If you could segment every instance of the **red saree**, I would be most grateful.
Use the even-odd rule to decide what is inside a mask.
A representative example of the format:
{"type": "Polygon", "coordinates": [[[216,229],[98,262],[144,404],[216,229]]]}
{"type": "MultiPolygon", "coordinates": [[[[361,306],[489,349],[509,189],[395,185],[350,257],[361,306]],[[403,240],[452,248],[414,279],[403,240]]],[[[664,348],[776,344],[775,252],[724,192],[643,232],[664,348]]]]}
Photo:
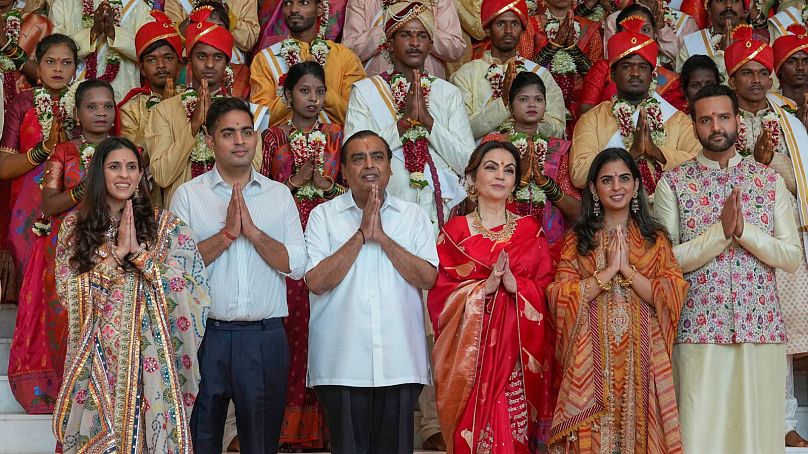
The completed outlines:
{"type": "Polygon", "coordinates": [[[552,279],[554,271],[549,249],[538,222],[532,217],[520,218],[509,241],[495,243],[481,235],[470,235],[467,217],[455,217],[446,224],[438,239],[439,275],[435,286],[428,294],[428,309],[437,336],[433,353],[437,408],[441,427],[446,439],[449,453],[489,453],[504,454],[533,452],[545,442],[555,400],[553,356],[555,333],[546,305],[545,287],[552,279]],[[510,294],[501,287],[491,298],[484,295],[484,282],[502,249],[509,254],[511,268],[517,280],[518,294],[510,294]]]}
{"type": "MultiPolygon", "coordinates": [[[[287,302],[289,314],[283,323],[289,340],[290,356],[289,372],[287,380],[287,401],[281,433],[280,443],[297,448],[314,448],[321,449],[325,447],[327,439],[324,415],[314,392],[306,387],[308,342],[309,302],[309,292],[303,280],[287,279],[287,302]]],[[[282,183],[296,172],[293,155],[289,145],[288,135],[278,126],[267,129],[263,134],[263,145],[264,155],[260,173],[282,183]]],[[[324,157],[323,174],[338,181],[340,167],[340,148],[342,141],[342,128],[335,124],[322,124],[321,129],[325,134],[327,139],[324,157]]],[[[304,230],[307,223],[309,212],[326,199],[304,200],[295,197],[304,230]]]]}
{"type": "MultiPolygon", "coordinates": [[[[20,293],[20,302],[11,349],[8,374],[12,392],[22,407],[30,414],[52,413],[62,379],[67,335],[67,314],[59,299],[56,289],[54,261],[58,233],[62,221],[73,209],[51,217],[51,233],[46,236],[34,236],[34,241],[20,293]]],[[[46,172],[42,182],[43,187],[63,192],[77,185],[85,174],[77,146],[72,142],[65,142],[57,145],[45,165],[46,172]]]]}

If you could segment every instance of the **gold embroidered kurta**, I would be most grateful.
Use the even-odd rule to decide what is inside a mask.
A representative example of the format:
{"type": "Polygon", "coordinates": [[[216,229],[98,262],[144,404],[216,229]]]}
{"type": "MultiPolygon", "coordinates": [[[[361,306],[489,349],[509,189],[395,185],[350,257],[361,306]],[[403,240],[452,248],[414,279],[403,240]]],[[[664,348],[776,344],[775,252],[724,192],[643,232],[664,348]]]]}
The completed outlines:
{"type": "MultiPolygon", "coordinates": [[[[572,146],[570,162],[570,172],[572,181],[575,186],[581,188],[585,186],[590,166],[597,154],[604,150],[611,139],[619,129],[617,121],[612,113],[613,101],[606,101],[599,104],[581,116],[576,125],[572,140],[572,146]]],[[[659,147],[667,161],[663,170],[668,170],[693,157],[701,148],[693,130],[691,120],[683,113],[678,111],[664,122],[664,128],[666,133],[665,144],[659,147]]]]}
{"type": "MultiPolygon", "coordinates": [[[[324,68],[325,76],[326,94],[323,109],[333,122],[340,125],[344,124],[351,88],[353,83],[365,78],[365,71],[359,59],[349,48],[331,41],[327,41],[330,48],[324,68]]],[[[270,107],[270,126],[275,126],[286,123],[292,115],[285,102],[277,96],[278,83],[270,68],[270,63],[263,51],[255,56],[250,68],[251,102],[270,107]]],[[[310,60],[311,56],[308,43],[298,41],[300,48],[300,57],[302,61],[310,60]]],[[[266,48],[265,52],[272,52],[272,48],[266,48]]],[[[276,56],[281,59],[284,57],[276,56]]]]}

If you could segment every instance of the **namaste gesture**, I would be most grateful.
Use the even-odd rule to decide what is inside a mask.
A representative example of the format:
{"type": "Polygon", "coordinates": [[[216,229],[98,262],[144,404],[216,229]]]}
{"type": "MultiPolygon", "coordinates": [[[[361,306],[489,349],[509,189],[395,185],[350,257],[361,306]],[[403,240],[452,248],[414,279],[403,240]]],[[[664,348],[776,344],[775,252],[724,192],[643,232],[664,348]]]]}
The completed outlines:
{"type": "Polygon", "coordinates": [[[289,184],[293,187],[289,189],[297,189],[310,182],[317,188],[325,191],[332,187],[333,183],[324,177],[314,164],[314,158],[310,157],[301,165],[297,172],[289,178],[289,184]]]}
{"type": "Polygon", "coordinates": [[[508,62],[505,72],[502,89],[502,94],[501,98],[506,108],[508,107],[509,103],[509,95],[511,86],[514,79],[518,73],[516,66],[515,59],[508,62]]]}
{"type": "Polygon", "coordinates": [[[386,235],[383,229],[381,218],[380,209],[382,201],[379,195],[379,191],[378,186],[374,184],[372,187],[371,192],[363,209],[363,213],[360,228],[364,241],[367,242],[371,241],[380,242],[386,235]]]}
{"type": "Polygon", "coordinates": [[[414,69],[407,78],[410,83],[410,87],[407,93],[404,115],[398,125],[399,132],[400,136],[416,122],[424,126],[427,130],[431,132],[434,121],[428,110],[426,101],[421,84],[421,74],[420,70],[414,69]]]}
{"type": "Polygon", "coordinates": [[[209,93],[207,80],[203,78],[201,81],[201,86],[198,92],[198,98],[197,103],[191,118],[192,135],[195,136],[203,125],[204,124],[211,101],[209,93]]]}
{"type": "Polygon", "coordinates": [[[556,45],[565,48],[575,45],[578,38],[577,34],[575,32],[575,20],[572,9],[571,7],[560,22],[557,33],[552,43],[556,45]]]}
{"type": "Polygon", "coordinates": [[[629,151],[631,155],[635,160],[643,156],[646,156],[664,165],[667,160],[662,152],[653,141],[647,119],[647,112],[645,108],[640,108],[638,124],[634,134],[634,139],[631,147],[629,151]]]}
{"type": "Polygon", "coordinates": [[[491,273],[484,283],[484,290],[486,295],[494,294],[501,283],[504,286],[506,291],[510,293],[516,293],[517,289],[517,286],[515,278],[510,268],[508,254],[503,249],[499,255],[497,260],[493,267],[491,273]]]}
{"type": "Polygon", "coordinates": [[[742,209],[740,202],[739,189],[735,187],[725,201],[720,216],[724,234],[726,239],[742,237],[744,226],[744,221],[742,209]]]}
{"type": "Polygon", "coordinates": [[[91,43],[95,43],[96,40],[104,36],[111,40],[115,40],[115,12],[107,0],[103,0],[95,10],[92,27],[90,31],[90,39],[91,43]]]}
{"type": "Polygon", "coordinates": [[[117,262],[131,258],[131,256],[147,248],[144,243],[139,243],[137,237],[137,232],[134,219],[132,204],[132,200],[127,200],[120,219],[119,228],[117,236],[117,243],[114,249],[112,258],[117,262]]]}
{"type": "Polygon", "coordinates": [[[756,142],[754,149],[754,157],[757,162],[766,165],[770,164],[774,155],[774,147],[768,130],[764,129],[756,142]]]}
{"type": "Polygon", "coordinates": [[[243,234],[247,240],[254,244],[259,241],[261,232],[253,221],[243,195],[243,188],[240,182],[235,182],[232,188],[230,201],[228,205],[223,233],[230,239],[234,239],[243,234]]]}

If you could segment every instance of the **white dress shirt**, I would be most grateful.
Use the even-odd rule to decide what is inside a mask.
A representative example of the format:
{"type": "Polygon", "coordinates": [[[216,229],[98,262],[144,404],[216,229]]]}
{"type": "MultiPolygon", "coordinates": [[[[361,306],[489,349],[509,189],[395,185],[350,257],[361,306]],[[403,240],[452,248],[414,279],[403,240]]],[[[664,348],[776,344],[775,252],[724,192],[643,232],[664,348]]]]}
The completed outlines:
{"type": "MultiPolygon", "coordinates": [[[[431,384],[431,376],[425,337],[421,290],[407,282],[395,268],[379,244],[370,242],[363,246],[344,279],[333,289],[321,295],[310,294],[310,312],[307,386],[334,385],[357,387],[381,387],[410,383],[431,384]]],[[[309,257],[307,271],[312,269],[324,259],[332,255],[354,235],[360,226],[363,211],[355,204],[352,193],[348,192],[315,208],[310,215],[306,232],[306,240],[309,257]]],[[[396,243],[414,255],[437,267],[438,259],[432,226],[426,213],[417,205],[392,196],[387,192],[380,210],[384,231],[396,243]]]]}
{"type": "MultiPolygon", "coordinates": [[[[251,179],[244,187],[243,194],[253,222],[264,233],[285,246],[289,257],[290,273],[284,273],[273,268],[263,259],[253,245],[242,234],[221,255],[208,265],[212,302],[209,318],[224,321],[254,321],[288,315],[287,299],[285,278],[302,279],[307,258],[299,214],[292,196],[287,187],[252,170],[251,179]]],[[[227,210],[233,188],[221,178],[216,166],[212,170],[180,186],[172,199],[171,210],[195,231],[200,241],[206,240],[219,232],[225,224],[227,210]]]]}

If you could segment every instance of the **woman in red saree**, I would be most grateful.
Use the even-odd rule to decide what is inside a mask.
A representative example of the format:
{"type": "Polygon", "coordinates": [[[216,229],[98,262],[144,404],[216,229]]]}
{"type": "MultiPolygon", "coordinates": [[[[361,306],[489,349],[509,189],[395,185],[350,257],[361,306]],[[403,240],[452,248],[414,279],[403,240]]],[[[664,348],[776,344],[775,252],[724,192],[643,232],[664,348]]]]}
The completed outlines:
{"type": "Polygon", "coordinates": [[[79,139],[58,144],[46,162],[42,186],[42,205],[43,221],[39,224],[20,293],[20,304],[11,348],[8,374],[11,388],[18,401],[28,413],[52,413],[62,379],[67,335],[67,314],[59,299],[56,289],[54,262],[58,232],[63,218],[74,209],[83,196],[83,179],[95,146],[109,136],[115,116],[115,105],[111,86],[106,81],[90,80],[81,83],[75,95],[82,132],[79,139]]]}
{"type": "MultiPolygon", "coordinates": [[[[292,111],[292,118],[288,124],[270,128],[263,132],[263,146],[264,154],[261,170],[261,174],[287,185],[295,197],[302,225],[305,230],[309,214],[313,208],[325,201],[343,193],[345,189],[338,184],[340,167],[340,149],[342,141],[342,130],[339,125],[320,123],[318,119],[325,96],[325,74],[323,68],[313,60],[292,65],[283,81],[284,95],[292,111]]],[[[286,410],[281,435],[281,443],[287,448],[324,448],[327,440],[324,416],[314,392],[305,386],[307,369],[309,306],[309,292],[304,281],[287,279],[287,300],[289,315],[284,322],[290,345],[290,359],[286,410]]]]}
{"type": "MultiPolygon", "coordinates": [[[[608,61],[604,59],[595,63],[583,79],[583,84],[579,101],[580,114],[584,113],[596,105],[612,98],[617,92],[616,86],[611,77],[611,70],[608,61]]],[[[658,64],[656,68],[656,92],[677,109],[683,110],[687,103],[681,88],[681,82],[677,73],[658,64]]],[[[638,3],[634,3],[623,10],[617,17],[617,31],[624,30],[620,24],[623,20],[631,16],[642,16],[647,20],[641,31],[649,37],[656,39],[656,19],[646,7],[638,3]]]]}
{"type": "Polygon", "coordinates": [[[671,353],[681,306],[689,288],[676,261],[666,232],[649,214],[638,168],[633,158],[623,148],[610,148],[601,152],[592,163],[587,180],[589,189],[584,192],[581,218],[565,239],[555,279],[546,292],[559,336],[556,355],[562,365],[561,385],[551,431],[550,453],[596,454],[600,453],[675,454],[682,451],[671,365],[671,353]]]}
{"type": "MultiPolygon", "coordinates": [[[[17,285],[21,284],[35,236],[31,229],[40,212],[41,194],[40,185],[44,171],[44,162],[57,143],[64,139],[61,118],[64,114],[59,102],[66,86],[75,75],[78,50],[74,41],[65,35],[54,34],[42,39],[38,44],[36,50],[37,69],[43,86],[19,93],[10,104],[5,105],[4,127],[0,148],[0,179],[11,180],[10,202],[11,216],[8,232],[8,242],[16,267],[17,285]]],[[[18,287],[12,293],[17,294],[18,287]]]]}
{"type": "Polygon", "coordinates": [[[439,277],[428,297],[428,311],[435,330],[434,372],[439,420],[450,453],[489,453],[504,454],[533,452],[545,441],[554,403],[552,380],[555,331],[549,317],[545,299],[545,287],[552,279],[554,269],[548,246],[539,223],[532,216],[520,217],[506,210],[506,200],[515,188],[520,167],[518,150],[509,142],[490,141],[479,146],[472,155],[466,173],[473,185],[469,192],[477,198],[478,208],[469,215],[451,218],[438,237],[439,277]]]}
{"type": "Polygon", "coordinates": [[[539,222],[552,251],[554,260],[558,259],[562,239],[567,230],[568,223],[576,218],[580,211],[580,193],[571,182],[569,174],[569,157],[570,141],[556,138],[546,138],[537,132],[539,124],[543,119],[547,103],[545,86],[541,78],[533,72],[525,71],[516,76],[511,84],[508,96],[512,121],[506,123],[500,131],[486,135],[481,141],[509,141],[519,150],[521,154],[519,183],[512,202],[507,203],[508,210],[522,216],[532,216],[539,222]]]}

